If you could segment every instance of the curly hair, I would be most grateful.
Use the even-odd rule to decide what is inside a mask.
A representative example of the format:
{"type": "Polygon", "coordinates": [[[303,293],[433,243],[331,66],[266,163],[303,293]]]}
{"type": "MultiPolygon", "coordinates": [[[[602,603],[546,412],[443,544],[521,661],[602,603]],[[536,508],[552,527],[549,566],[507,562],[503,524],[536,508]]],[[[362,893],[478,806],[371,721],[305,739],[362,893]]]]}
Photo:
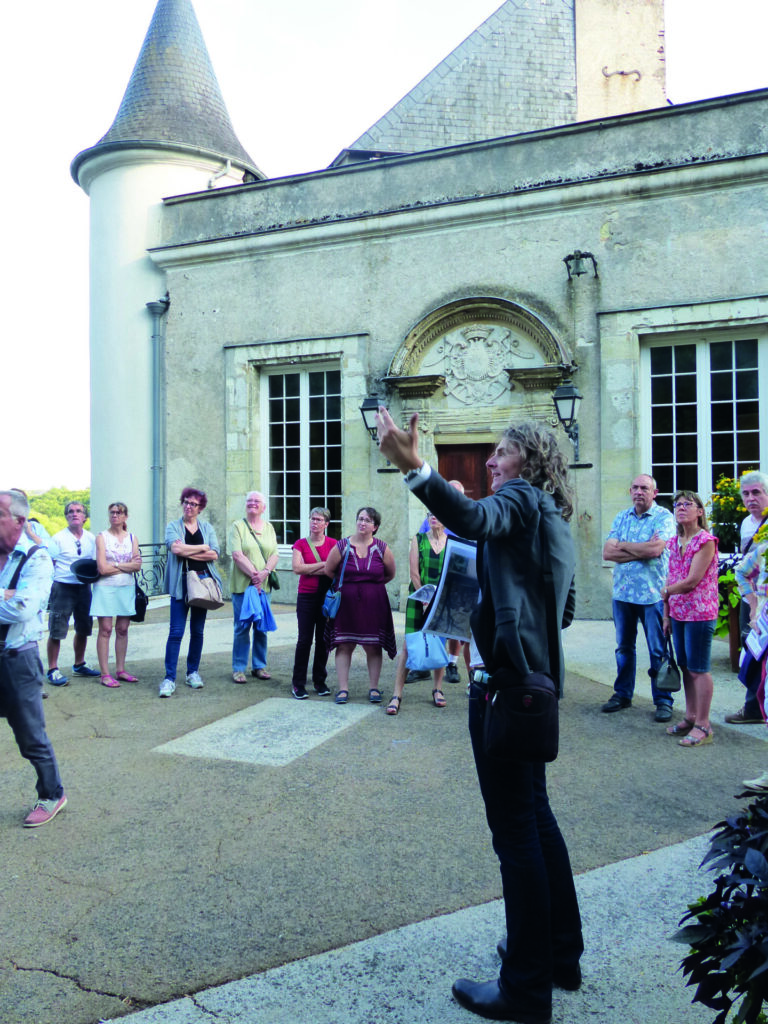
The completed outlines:
{"type": "MultiPolygon", "coordinates": [[[[701,498],[697,493],[690,490],[679,490],[675,492],[672,500],[673,506],[681,499],[693,502],[697,507],[699,515],[699,524],[702,529],[708,531],[709,527],[704,504],[701,498]]],[[[680,524],[676,524],[677,534],[682,536],[683,530],[680,524]]]]}
{"type": "Polygon", "coordinates": [[[510,424],[502,434],[502,439],[517,450],[520,456],[520,477],[536,487],[553,495],[557,507],[561,509],[563,519],[569,522],[573,513],[573,492],[567,480],[568,461],[559,447],[556,435],[544,425],[531,421],[524,421],[517,424],[510,424]]]}

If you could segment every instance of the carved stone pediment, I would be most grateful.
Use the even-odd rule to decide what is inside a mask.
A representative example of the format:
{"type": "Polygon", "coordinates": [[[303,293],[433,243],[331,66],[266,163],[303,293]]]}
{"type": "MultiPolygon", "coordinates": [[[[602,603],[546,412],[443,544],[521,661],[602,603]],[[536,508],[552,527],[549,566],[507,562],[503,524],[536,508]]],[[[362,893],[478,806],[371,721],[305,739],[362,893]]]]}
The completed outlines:
{"type": "Polygon", "coordinates": [[[552,390],[561,379],[570,361],[564,349],[544,324],[527,310],[504,300],[488,298],[473,298],[450,303],[428,315],[409,333],[393,359],[385,380],[404,397],[428,397],[441,388],[450,404],[492,406],[519,381],[525,390],[552,390]]]}

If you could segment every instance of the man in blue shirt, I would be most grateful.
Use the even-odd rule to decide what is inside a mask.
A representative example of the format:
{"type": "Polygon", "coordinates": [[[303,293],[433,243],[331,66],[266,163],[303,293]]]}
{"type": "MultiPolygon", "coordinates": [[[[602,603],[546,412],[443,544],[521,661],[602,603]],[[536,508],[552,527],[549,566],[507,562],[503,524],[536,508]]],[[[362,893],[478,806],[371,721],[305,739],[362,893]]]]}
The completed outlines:
{"type": "Polygon", "coordinates": [[[43,614],[48,602],[53,572],[51,559],[45,547],[28,554],[35,545],[23,530],[30,511],[27,500],[17,492],[0,490],[0,717],[6,718],[13,732],[22,756],[31,762],[37,773],[37,802],[24,821],[24,827],[37,827],[50,821],[67,803],[53,749],[46,732],[42,700],[44,674],[38,651],[38,642],[44,630],[43,614]]]}
{"type": "Polygon", "coordinates": [[[665,722],[671,719],[673,698],[671,692],[656,689],[656,677],[664,651],[662,588],[666,581],[668,565],[666,542],[676,533],[673,514],[655,503],[657,492],[656,481],[649,475],[641,474],[633,480],[630,489],[632,506],[618,514],[614,520],[603,550],[603,559],[616,563],[613,573],[613,613],[617,644],[616,651],[617,673],[613,695],[600,709],[607,714],[630,707],[635,686],[637,626],[642,623],[649,651],[652,698],[656,707],[655,722],[665,722]]]}

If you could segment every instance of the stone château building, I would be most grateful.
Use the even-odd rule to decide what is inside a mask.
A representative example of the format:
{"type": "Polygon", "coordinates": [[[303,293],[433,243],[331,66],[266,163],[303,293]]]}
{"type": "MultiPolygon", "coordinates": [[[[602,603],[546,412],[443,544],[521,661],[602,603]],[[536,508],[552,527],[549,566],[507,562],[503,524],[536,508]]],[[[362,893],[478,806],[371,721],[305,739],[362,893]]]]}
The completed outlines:
{"type": "Polygon", "coordinates": [[[72,176],[90,195],[92,216],[91,320],[93,501],[100,508],[118,491],[129,496],[138,533],[159,540],[184,485],[195,482],[209,492],[209,515],[223,539],[251,487],[269,493],[270,517],[286,550],[306,528],[310,506],[324,503],[333,510],[335,536],[350,530],[357,507],[373,502],[383,513],[381,536],[393,545],[400,570],[390,592],[396,605],[406,593],[406,544],[424,512],[385,464],[364,428],[359,408],[375,396],[402,419],[420,411],[423,454],[479,498],[485,491],[484,457],[511,417],[553,418],[552,391],[567,378],[583,393],[575,483],[580,616],[601,617],[610,613],[610,573],[600,560],[603,538],[637,471],[653,471],[664,495],[683,485],[708,496],[718,475],[765,463],[768,318],[767,256],[768,90],[669,107],[664,94],[662,0],[508,0],[434,70],[326,169],[268,181],[235,137],[189,0],[160,0],[122,103],[108,134],[73,160],[72,176]],[[131,459],[114,464],[113,403],[128,388],[134,413],[131,459]]]}

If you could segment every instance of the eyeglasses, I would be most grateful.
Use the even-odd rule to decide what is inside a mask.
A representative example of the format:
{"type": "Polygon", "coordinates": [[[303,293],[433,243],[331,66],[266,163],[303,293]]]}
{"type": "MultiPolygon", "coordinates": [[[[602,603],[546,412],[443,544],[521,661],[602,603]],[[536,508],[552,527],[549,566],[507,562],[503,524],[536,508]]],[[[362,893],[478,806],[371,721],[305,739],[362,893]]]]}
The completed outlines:
{"type": "Polygon", "coordinates": [[[684,510],[688,510],[689,508],[696,507],[694,502],[686,501],[682,501],[673,504],[673,508],[676,510],[680,509],[684,510]]]}
{"type": "Polygon", "coordinates": [[[200,507],[200,503],[195,501],[187,500],[182,501],[182,505],[194,508],[200,507]]]}
{"type": "Polygon", "coordinates": [[[362,523],[373,523],[374,521],[367,517],[361,516],[359,517],[358,517],[356,521],[362,523]]]}
{"type": "Polygon", "coordinates": [[[109,515],[111,516],[126,515],[125,511],[121,510],[109,510],[109,515]]]}
{"type": "Polygon", "coordinates": [[[310,521],[313,522],[322,522],[322,523],[326,522],[325,518],[321,516],[310,516],[310,521]]]}
{"type": "Polygon", "coordinates": [[[78,556],[80,556],[82,552],[81,549],[81,541],[76,539],[75,543],[78,556]]]}
{"type": "Polygon", "coordinates": [[[67,516],[74,515],[84,515],[85,513],[83,509],[69,509],[66,513],[67,516]]]}

